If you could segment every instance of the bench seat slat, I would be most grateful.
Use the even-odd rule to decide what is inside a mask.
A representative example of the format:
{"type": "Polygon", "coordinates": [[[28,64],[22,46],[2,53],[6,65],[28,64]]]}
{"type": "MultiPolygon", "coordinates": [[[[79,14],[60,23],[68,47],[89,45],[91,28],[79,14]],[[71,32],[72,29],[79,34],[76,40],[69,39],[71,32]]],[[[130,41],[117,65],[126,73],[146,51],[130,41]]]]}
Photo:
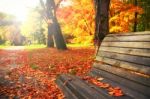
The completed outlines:
{"type": "Polygon", "coordinates": [[[149,87],[145,87],[141,85],[140,85],[137,83],[133,81],[131,81],[127,79],[125,79],[119,76],[112,73],[107,73],[109,72],[98,69],[94,68],[90,71],[93,72],[95,72],[101,77],[109,79],[119,84],[120,85],[124,86],[130,89],[138,92],[143,94],[144,95],[148,97],[150,97],[150,92],[147,90],[150,90],[150,88],[149,87]]]}
{"type": "MultiPolygon", "coordinates": [[[[63,86],[69,88],[71,92],[72,91],[74,94],[74,95],[78,97],[78,99],[99,99],[101,97],[103,99],[112,99],[111,96],[107,95],[107,96],[103,94],[100,93],[88,85],[86,84],[88,83],[86,83],[80,79],[80,81],[77,77],[69,75],[62,74],[64,75],[60,75],[58,79],[62,81],[62,82],[66,82],[67,80],[67,83],[62,85],[61,85],[58,83],[57,83],[59,86],[63,86]],[[70,80],[72,81],[69,81],[70,80]]],[[[67,99],[69,99],[68,96],[67,99]]]]}
{"type": "Polygon", "coordinates": [[[65,99],[67,97],[69,99],[79,99],[73,94],[75,93],[71,92],[69,88],[65,87],[63,82],[59,79],[58,80],[57,78],[56,83],[60,85],[59,86],[62,90],[65,95],[65,99]]]}
{"type": "MultiPolygon", "coordinates": [[[[105,78],[101,81],[103,82],[111,84],[111,86],[116,87],[116,86],[121,88],[121,89],[124,93],[125,94],[128,96],[130,96],[134,98],[135,99],[150,99],[148,97],[134,90],[132,90],[122,85],[118,84],[118,83],[106,78],[105,78]]],[[[102,77],[102,75],[101,75],[92,69],[90,73],[89,71],[89,75],[93,77],[102,77]]]]}
{"type": "Polygon", "coordinates": [[[94,67],[101,70],[105,71],[109,73],[114,74],[123,78],[133,81],[137,83],[144,84],[139,86],[150,87],[150,81],[149,77],[144,77],[136,74],[124,69],[120,68],[105,64],[95,63],[94,63],[93,67],[94,67]]]}
{"type": "MultiPolygon", "coordinates": [[[[75,96],[79,99],[116,99],[116,97],[112,96],[109,95],[106,90],[100,88],[95,85],[88,83],[83,80],[82,80],[78,77],[75,76],[62,74],[63,75],[60,75],[56,81],[56,82],[59,86],[67,87],[70,91],[74,93],[75,96]],[[67,83],[62,85],[62,84],[59,83],[59,79],[62,82],[66,82],[67,80],[67,83]]],[[[117,99],[133,99],[132,97],[125,95],[121,97],[117,97],[117,99]]],[[[73,98],[68,98],[66,94],[66,98],[68,99],[72,99],[73,98]]],[[[63,87],[59,87],[61,88],[63,87]]]]}

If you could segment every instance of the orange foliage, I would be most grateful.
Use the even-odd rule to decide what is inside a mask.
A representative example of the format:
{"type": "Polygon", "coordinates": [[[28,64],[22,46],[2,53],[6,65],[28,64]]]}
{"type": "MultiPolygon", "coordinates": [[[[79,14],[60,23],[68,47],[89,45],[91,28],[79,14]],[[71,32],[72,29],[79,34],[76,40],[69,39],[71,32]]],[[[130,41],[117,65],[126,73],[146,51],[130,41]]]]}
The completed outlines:
{"type": "Polygon", "coordinates": [[[130,4],[126,4],[121,1],[117,0],[113,0],[111,1],[110,10],[110,32],[128,32],[133,30],[131,28],[135,20],[135,15],[134,17],[135,12],[139,13],[140,14],[144,13],[143,12],[142,8],[134,6],[135,5],[130,4]]]}
{"type": "MultiPolygon", "coordinates": [[[[95,21],[94,23],[95,15],[94,6],[92,0],[82,0],[78,1],[74,1],[73,5],[71,6],[59,8],[57,12],[57,15],[60,21],[63,25],[62,26],[63,32],[70,34],[68,35],[72,35],[75,37],[72,42],[77,43],[92,43],[95,26],[95,21]]],[[[110,31],[111,33],[124,32],[128,32],[132,31],[132,27],[135,19],[134,14],[137,11],[140,16],[143,12],[142,8],[134,6],[133,4],[127,4],[119,0],[111,0],[110,9],[110,31]]],[[[138,15],[138,20],[139,18],[139,17],[138,15]]]]}
{"type": "Polygon", "coordinates": [[[94,5],[92,4],[92,0],[82,0],[80,1],[74,1],[73,5],[71,6],[66,7],[58,9],[57,14],[58,18],[60,19],[63,24],[63,26],[62,27],[64,32],[74,36],[75,38],[71,41],[74,43],[92,43],[92,42],[94,31],[95,24],[94,23],[94,17],[95,13],[93,7],[94,9],[94,5]]]}

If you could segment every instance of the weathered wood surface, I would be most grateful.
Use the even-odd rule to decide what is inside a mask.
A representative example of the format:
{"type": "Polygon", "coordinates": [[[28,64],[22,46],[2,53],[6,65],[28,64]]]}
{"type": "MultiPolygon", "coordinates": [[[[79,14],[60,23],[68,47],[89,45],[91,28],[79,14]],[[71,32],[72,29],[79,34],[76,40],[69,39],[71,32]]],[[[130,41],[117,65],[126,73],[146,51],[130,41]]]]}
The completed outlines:
{"type": "Polygon", "coordinates": [[[148,32],[138,32],[134,33],[120,34],[110,34],[106,36],[102,43],[97,55],[96,60],[104,62],[104,63],[123,68],[137,72],[142,73],[149,75],[150,75],[150,40],[150,32],[146,31],[148,32]]]}
{"type": "MultiPolygon", "coordinates": [[[[63,87],[63,89],[62,90],[66,89],[66,88],[69,89],[69,93],[71,91],[72,93],[71,93],[72,96],[70,96],[70,94],[67,93],[64,93],[67,99],[76,99],[77,98],[77,99],[116,99],[116,97],[111,96],[107,92],[106,90],[102,89],[92,84],[90,84],[86,82],[84,80],[82,80],[79,77],[73,76],[72,75],[65,75],[65,74],[62,75],[61,76],[59,76],[59,79],[56,80],[56,83],[62,88],[63,87]],[[64,83],[62,84],[62,83],[64,83]],[[72,97],[72,96],[74,96],[72,97]],[[61,82],[61,83],[60,83],[61,82]],[[73,94],[73,95],[72,94],[73,94]],[[68,95],[69,95],[69,96],[68,95]]],[[[134,99],[131,96],[128,96],[126,94],[123,96],[122,97],[119,97],[117,99],[134,99]]],[[[68,91],[68,90],[65,90],[65,91],[68,91]]],[[[64,91],[63,91],[64,92],[64,91]]]]}
{"type": "Polygon", "coordinates": [[[59,79],[57,79],[56,82],[59,86],[65,95],[65,99],[78,99],[75,95],[69,88],[65,86],[63,81],[59,79]]]}
{"type": "MultiPolygon", "coordinates": [[[[133,90],[139,92],[140,95],[140,93],[147,97],[149,97],[150,97],[150,91],[147,90],[150,90],[150,87],[144,86],[136,82],[126,79],[123,78],[117,75],[110,73],[109,73],[106,71],[104,71],[100,69],[93,68],[91,71],[93,73],[95,73],[100,77],[106,78],[112,80],[114,82],[118,83],[118,85],[121,85],[130,89],[131,90],[133,90]]],[[[147,99],[149,98],[145,98],[147,99]]]]}
{"type": "Polygon", "coordinates": [[[145,66],[149,66],[150,64],[150,58],[146,57],[136,56],[124,54],[115,53],[113,52],[109,52],[101,51],[98,55],[98,56],[105,57],[113,59],[120,60],[133,63],[143,65],[145,66]]]}
{"type": "Polygon", "coordinates": [[[114,43],[110,42],[104,42],[100,45],[103,46],[107,47],[105,46],[113,47],[120,47],[129,48],[133,48],[146,49],[150,49],[150,42],[112,42],[114,43]]]}
{"type": "Polygon", "coordinates": [[[112,83],[116,83],[116,85],[121,85],[123,89],[128,91],[131,92],[131,93],[135,99],[138,99],[140,96],[140,99],[149,99],[150,97],[150,87],[150,40],[150,32],[137,32],[139,33],[127,34],[109,34],[103,41],[96,57],[96,61],[94,64],[93,68],[90,73],[98,76],[99,77],[103,77],[105,78],[112,83]],[[141,73],[145,75],[140,75],[136,73],[141,73]]]}
{"type": "MultiPolygon", "coordinates": [[[[69,75],[60,75],[58,80],[56,80],[56,83],[60,86],[62,86],[68,88],[74,95],[75,96],[79,99],[100,99],[98,98],[102,97],[102,99],[108,99],[112,97],[108,96],[104,96],[103,94],[101,94],[88,85],[86,84],[88,83],[83,82],[80,78],[80,81],[77,77],[69,75]],[[59,80],[63,82],[63,84],[60,84],[58,81],[59,80]]],[[[66,94],[67,99],[72,99],[68,97],[67,96],[66,94]]]]}
{"type": "Polygon", "coordinates": [[[150,50],[148,49],[141,49],[127,48],[113,47],[105,47],[101,46],[103,47],[100,47],[99,53],[101,51],[113,52],[123,54],[134,55],[139,56],[150,57],[150,50]]]}
{"type": "Polygon", "coordinates": [[[105,64],[95,63],[94,63],[93,67],[97,68],[98,69],[105,71],[109,73],[114,74],[121,77],[135,82],[141,84],[145,86],[143,87],[148,87],[146,86],[150,87],[150,77],[146,77],[138,75],[137,74],[127,70],[120,68],[105,64]]]}
{"type": "MultiPolygon", "coordinates": [[[[111,79],[105,77],[102,81],[106,83],[108,83],[112,85],[110,86],[116,87],[116,86],[120,87],[124,94],[127,94],[125,95],[130,96],[134,98],[135,99],[149,99],[149,97],[142,94],[137,91],[130,89],[127,87],[123,85],[119,84],[111,79]]],[[[103,76],[99,74],[101,73],[96,72],[98,71],[92,70],[95,68],[92,68],[91,72],[88,74],[91,75],[93,77],[101,77],[103,76]]]]}
{"type": "Polygon", "coordinates": [[[103,42],[111,42],[109,41],[114,42],[120,41],[123,42],[127,41],[125,42],[150,42],[150,34],[144,34],[146,35],[141,34],[143,35],[122,35],[118,36],[120,35],[109,36],[104,39],[103,42]]]}
{"type": "Polygon", "coordinates": [[[148,75],[150,75],[150,67],[137,64],[131,63],[124,61],[114,59],[103,57],[97,56],[96,58],[96,62],[97,61],[103,62],[109,64],[113,66],[119,67],[129,70],[141,73],[148,75]]]}
{"type": "Polygon", "coordinates": [[[118,33],[114,34],[114,33],[107,35],[107,37],[111,36],[115,36],[113,35],[117,36],[121,36],[134,35],[149,35],[150,33],[150,31],[145,31],[143,32],[135,32],[123,33],[118,33]]]}

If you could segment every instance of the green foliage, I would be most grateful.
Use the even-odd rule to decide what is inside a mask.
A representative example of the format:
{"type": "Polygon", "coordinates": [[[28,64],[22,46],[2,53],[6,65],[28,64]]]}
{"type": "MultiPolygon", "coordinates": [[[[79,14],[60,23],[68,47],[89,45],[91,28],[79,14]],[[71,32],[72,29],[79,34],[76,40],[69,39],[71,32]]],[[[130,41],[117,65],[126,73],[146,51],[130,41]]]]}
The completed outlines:
{"type": "Polygon", "coordinates": [[[1,46],[0,44],[0,49],[6,48],[10,47],[3,44],[1,46]]]}
{"type": "Polygon", "coordinates": [[[35,65],[36,64],[31,64],[30,67],[35,70],[39,69],[39,66],[35,65]]]}
{"type": "Polygon", "coordinates": [[[11,40],[10,42],[9,40],[4,43],[5,46],[8,46],[12,45],[11,40]]]}
{"type": "Polygon", "coordinates": [[[31,45],[27,45],[26,44],[25,49],[29,50],[36,49],[45,48],[46,46],[47,45],[39,44],[35,44],[31,45]]]}
{"type": "Polygon", "coordinates": [[[42,18],[42,17],[39,12],[39,8],[38,7],[36,8],[31,10],[28,16],[28,17],[27,21],[22,24],[21,31],[24,36],[26,36],[27,40],[31,40],[32,43],[39,44],[45,44],[46,40],[45,36],[46,38],[46,36],[44,32],[45,32],[43,28],[45,28],[44,22],[42,18]]]}
{"type": "Polygon", "coordinates": [[[69,69],[69,74],[74,75],[78,74],[77,73],[77,70],[73,68],[74,69],[69,69]]]}
{"type": "Polygon", "coordinates": [[[9,14],[3,13],[5,12],[0,12],[0,19],[7,20],[14,20],[15,18],[15,16],[9,14]]]}
{"type": "Polygon", "coordinates": [[[144,9],[144,12],[141,16],[140,21],[138,25],[138,29],[137,27],[138,31],[141,31],[150,30],[150,12],[149,14],[150,10],[150,0],[139,0],[138,5],[144,9]]]}

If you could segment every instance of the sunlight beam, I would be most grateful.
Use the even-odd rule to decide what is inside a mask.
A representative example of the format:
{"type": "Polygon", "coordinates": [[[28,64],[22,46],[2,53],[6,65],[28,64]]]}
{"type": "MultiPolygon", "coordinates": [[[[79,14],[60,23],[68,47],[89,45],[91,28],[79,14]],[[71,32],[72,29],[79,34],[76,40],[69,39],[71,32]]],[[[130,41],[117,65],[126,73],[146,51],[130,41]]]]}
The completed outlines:
{"type": "Polygon", "coordinates": [[[15,16],[17,21],[24,22],[26,20],[28,13],[30,9],[30,8],[34,8],[35,7],[39,4],[39,0],[0,0],[0,12],[2,12],[13,15],[15,16]]]}

